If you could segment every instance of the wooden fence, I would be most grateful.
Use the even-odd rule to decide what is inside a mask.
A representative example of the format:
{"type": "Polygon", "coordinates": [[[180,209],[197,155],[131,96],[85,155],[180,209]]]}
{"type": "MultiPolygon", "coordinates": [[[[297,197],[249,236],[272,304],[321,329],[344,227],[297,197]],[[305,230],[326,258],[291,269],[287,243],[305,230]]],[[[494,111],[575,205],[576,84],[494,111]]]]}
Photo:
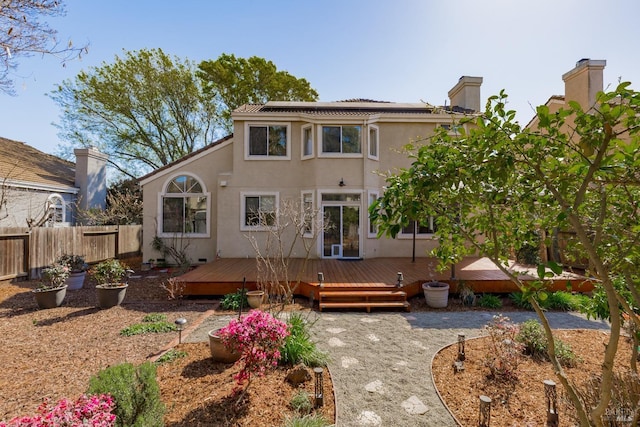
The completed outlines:
{"type": "Polygon", "coordinates": [[[84,256],[87,263],[93,263],[115,257],[119,258],[137,255],[141,252],[142,238],[142,225],[132,225],[130,226],[86,226],[51,228],[0,228],[0,281],[20,277],[32,279],[39,277],[41,269],[49,265],[58,257],[63,254],[72,254],[84,256]]]}

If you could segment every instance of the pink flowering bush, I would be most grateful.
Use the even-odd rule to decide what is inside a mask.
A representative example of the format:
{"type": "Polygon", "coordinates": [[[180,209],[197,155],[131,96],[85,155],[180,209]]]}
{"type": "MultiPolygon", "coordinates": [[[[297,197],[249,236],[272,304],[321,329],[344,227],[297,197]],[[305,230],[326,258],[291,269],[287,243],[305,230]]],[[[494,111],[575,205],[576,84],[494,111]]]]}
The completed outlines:
{"type": "Polygon", "coordinates": [[[115,425],[116,416],[110,412],[116,407],[114,402],[109,394],[87,396],[84,395],[74,402],[64,399],[60,400],[55,406],[51,405],[47,398],[37,409],[38,415],[13,418],[9,423],[0,422],[0,427],[111,427],[115,425]]]}
{"type": "Polygon", "coordinates": [[[242,385],[246,379],[250,383],[252,375],[263,375],[267,368],[272,368],[277,366],[280,355],[280,349],[289,333],[286,323],[275,318],[269,313],[258,310],[253,310],[239,320],[234,319],[226,326],[217,332],[226,348],[241,354],[240,362],[244,363],[239,373],[233,376],[238,385],[242,385]]]}
{"type": "Polygon", "coordinates": [[[519,326],[511,322],[508,317],[499,314],[493,316],[492,321],[485,325],[484,329],[488,334],[490,338],[491,349],[490,353],[486,355],[485,362],[485,366],[489,367],[491,377],[499,381],[509,382],[517,380],[517,371],[523,347],[516,339],[519,332],[519,326]]]}

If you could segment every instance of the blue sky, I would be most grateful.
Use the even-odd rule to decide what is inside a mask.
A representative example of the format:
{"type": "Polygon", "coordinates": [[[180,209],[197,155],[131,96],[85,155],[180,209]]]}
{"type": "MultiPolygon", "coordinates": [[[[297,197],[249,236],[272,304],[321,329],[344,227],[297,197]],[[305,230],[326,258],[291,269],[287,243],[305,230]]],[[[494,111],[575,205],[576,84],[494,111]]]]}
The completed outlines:
{"type": "Polygon", "coordinates": [[[462,75],[483,76],[483,106],[487,97],[505,89],[521,123],[527,123],[533,116],[532,106],[543,104],[551,95],[563,93],[562,74],[570,70],[580,58],[607,59],[604,75],[605,84],[615,85],[619,78],[631,82],[637,91],[640,87],[640,26],[637,22],[640,6],[637,0],[454,0],[178,0],[66,0],[67,16],[49,21],[63,41],[70,39],[77,45],[90,42],[89,55],[62,67],[55,58],[37,56],[22,60],[14,77],[17,96],[0,95],[0,136],[25,142],[45,152],[54,153],[61,142],[52,123],[59,122],[59,108],[45,95],[65,79],[73,79],[79,71],[111,62],[125,50],[160,48],[169,54],[195,61],[215,59],[222,53],[232,53],[240,57],[258,56],[273,61],[279,69],[307,79],[319,93],[321,102],[360,98],[400,102],[425,102],[441,105],[447,100],[447,93],[462,75]]]}

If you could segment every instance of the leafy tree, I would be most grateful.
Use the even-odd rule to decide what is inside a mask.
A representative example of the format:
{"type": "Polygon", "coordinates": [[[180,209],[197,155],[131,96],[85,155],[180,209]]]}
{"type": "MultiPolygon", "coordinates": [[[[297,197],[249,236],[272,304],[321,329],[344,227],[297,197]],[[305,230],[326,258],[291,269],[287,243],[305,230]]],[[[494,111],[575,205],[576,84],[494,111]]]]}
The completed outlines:
{"type": "Polygon", "coordinates": [[[217,106],[203,97],[199,80],[195,77],[194,66],[191,62],[177,58],[171,58],[160,49],[125,52],[123,57],[117,56],[113,64],[105,64],[80,73],[72,80],[65,80],[50,96],[62,109],[62,123],[58,126],[64,139],[74,146],[95,146],[110,156],[110,164],[123,174],[130,177],[155,169],[181,158],[213,141],[215,137],[219,119],[217,106]]]}
{"type": "Polygon", "coordinates": [[[276,65],[272,62],[259,57],[253,56],[247,59],[243,58],[237,58],[232,54],[222,54],[216,61],[203,61],[199,64],[197,74],[203,82],[205,90],[212,99],[219,99],[225,106],[222,113],[226,128],[231,131],[231,112],[242,105],[248,103],[265,103],[269,101],[314,101],[318,100],[318,94],[305,78],[297,78],[285,71],[278,71],[276,65]]]}
{"type": "Polygon", "coordinates": [[[79,220],[86,225],[123,225],[142,224],[142,213],[143,209],[142,198],[142,192],[138,182],[133,179],[128,179],[119,181],[111,185],[107,192],[106,203],[106,209],[104,210],[97,208],[83,209],[77,208],[79,220]]]}
{"type": "Polygon", "coordinates": [[[622,312],[637,326],[640,322],[630,305],[638,308],[640,283],[637,267],[640,263],[640,93],[631,90],[628,83],[621,83],[613,92],[599,94],[595,105],[586,112],[575,102],[555,113],[543,105],[537,108],[538,127],[522,129],[515,119],[515,112],[505,109],[507,94],[490,97],[484,115],[466,121],[476,125],[454,137],[443,129],[428,140],[406,146],[413,161],[411,166],[387,177],[387,189],[382,198],[371,206],[370,214],[379,226],[380,234],[395,236],[409,219],[436,215],[439,246],[434,252],[444,268],[471,253],[489,257],[529,298],[541,321],[547,337],[549,354],[555,371],[576,408],[581,425],[601,425],[611,397],[614,360],[620,336],[622,312]],[[507,266],[508,257],[541,236],[550,244],[546,232],[554,229],[574,231],[577,236],[571,251],[589,260],[589,272],[602,286],[610,315],[611,331],[603,357],[599,398],[595,406],[584,404],[576,387],[569,382],[556,356],[553,333],[534,295],[545,295],[545,286],[553,274],[562,271],[556,263],[538,264],[539,280],[532,285],[523,282],[507,266]],[[618,277],[623,277],[627,299],[613,283],[618,277]]]}
{"type": "Polygon", "coordinates": [[[57,37],[57,31],[49,27],[47,23],[40,20],[45,18],[65,15],[65,9],[61,0],[3,0],[0,5],[0,91],[13,95],[13,81],[11,77],[11,71],[17,67],[19,58],[32,56],[34,54],[48,54],[59,58],[63,64],[67,61],[80,56],[88,51],[87,46],[74,47],[71,41],[61,44],[57,37]]]}

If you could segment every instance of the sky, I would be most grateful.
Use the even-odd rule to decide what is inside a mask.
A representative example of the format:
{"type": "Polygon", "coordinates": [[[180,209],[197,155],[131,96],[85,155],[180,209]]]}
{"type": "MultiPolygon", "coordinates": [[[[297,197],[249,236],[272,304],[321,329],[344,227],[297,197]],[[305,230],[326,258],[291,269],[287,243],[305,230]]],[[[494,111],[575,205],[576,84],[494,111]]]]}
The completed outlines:
{"type": "Polygon", "coordinates": [[[552,96],[564,94],[563,76],[582,58],[605,59],[604,84],[613,88],[620,79],[632,82],[632,89],[640,89],[640,2],[634,0],[361,0],[65,0],[66,15],[48,21],[63,42],[70,40],[77,46],[89,43],[89,53],[80,60],[69,62],[63,67],[56,58],[38,55],[22,60],[14,75],[16,97],[0,93],[0,136],[24,142],[46,153],[59,153],[59,146],[68,144],[59,138],[55,123],[60,123],[60,108],[46,95],[65,80],[74,78],[81,71],[111,63],[125,51],[160,48],[169,55],[193,61],[216,60],[223,52],[246,58],[254,55],[274,62],[278,69],[307,80],[318,93],[320,101],[335,101],[357,98],[396,102],[426,102],[436,105],[448,104],[448,92],[462,75],[483,77],[481,92],[483,107],[487,98],[503,89],[509,94],[509,107],[517,112],[517,120],[524,125],[533,117],[535,106],[543,104],[552,96]]]}

